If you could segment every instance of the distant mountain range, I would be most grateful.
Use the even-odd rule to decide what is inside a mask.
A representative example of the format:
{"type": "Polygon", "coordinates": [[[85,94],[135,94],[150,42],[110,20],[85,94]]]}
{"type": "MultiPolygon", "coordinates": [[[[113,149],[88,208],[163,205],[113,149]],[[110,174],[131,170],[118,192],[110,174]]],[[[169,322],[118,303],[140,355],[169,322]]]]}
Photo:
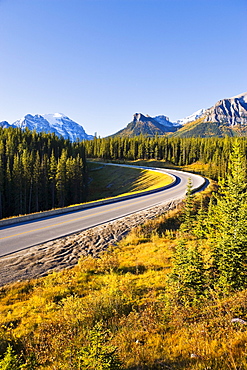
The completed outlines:
{"type": "Polygon", "coordinates": [[[189,116],[172,123],[167,116],[156,116],[154,117],[146,116],[140,113],[134,114],[133,119],[126,127],[111,136],[126,136],[131,137],[142,134],[146,136],[165,135],[183,137],[209,137],[216,136],[220,137],[227,136],[247,136],[247,93],[244,93],[231,98],[218,101],[214,106],[208,109],[201,109],[189,116]]]}
{"type": "Polygon", "coordinates": [[[72,141],[80,140],[89,140],[93,139],[93,136],[87,134],[82,126],[63,114],[59,113],[54,113],[56,114],[34,115],[28,114],[11,124],[5,121],[0,122],[0,126],[6,128],[11,126],[16,127],[23,129],[27,128],[31,130],[35,130],[38,132],[54,133],[59,136],[61,136],[72,141]]]}
{"type": "MultiPolygon", "coordinates": [[[[171,122],[167,116],[163,115],[152,117],[139,113],[135,113],[131,122],[124,128],[110,136],[132,137],[142,135],[151,137],[157,135],[167,135],[171,137],[205,137],[242,136],[247,136],[247,92],[233,97],[218,101],[213,107],[206,109],[201,109],[186,117],[175,122],[171,122]]],[[[0,127],[19,127],[23,129],[27,128],[39,132],[49,132],[73,141],[90,140],[94,137],[87,134],[82,126],[63,114],[56,113],[54,114],[34,115],[28,114],[11,124],[5,121],[0,122],[0,127]]]]}

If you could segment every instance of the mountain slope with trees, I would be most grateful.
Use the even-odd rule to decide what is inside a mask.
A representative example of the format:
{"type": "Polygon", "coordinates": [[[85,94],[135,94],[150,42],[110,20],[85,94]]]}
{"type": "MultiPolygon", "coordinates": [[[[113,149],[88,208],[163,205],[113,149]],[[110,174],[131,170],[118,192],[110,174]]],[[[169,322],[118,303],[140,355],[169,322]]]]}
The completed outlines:
{"type": "Polygon", "coordinates": [[[119,131],[115,134],[110,136],[116,137],[114,136],[125,137],[132,137],[141,135],[148,136],[163,135],[168,132],[172,132],[177,130],[177,127],[173,126],[174,125],[170,122],[166,120],[166,125],[162,124],[157,120],[156,119],[149,116],[146,116],[140,113],[136,113],[135,115],[134,113],[133,119],[127,126],[127,127],[119,131]]]}

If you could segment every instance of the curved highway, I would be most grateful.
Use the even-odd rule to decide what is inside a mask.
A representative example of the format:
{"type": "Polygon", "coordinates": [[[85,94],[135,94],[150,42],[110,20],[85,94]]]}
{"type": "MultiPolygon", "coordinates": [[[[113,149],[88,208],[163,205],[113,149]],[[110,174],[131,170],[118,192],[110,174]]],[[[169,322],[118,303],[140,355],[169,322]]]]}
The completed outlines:
{"type": "Polygon", "coordinates": [[[176,176],[176,182],[170,188],[150,194],[136,196],[135,198],[115,201],[109,204],[100,205],[81,210],[24,222],[3,227],[0,228],[0,256],[16,252],[20,250],[74,233],[90,228],[95,226],[151,207],[160,204],[170,201],[184,198],[187,187],[188,179],[191,178],[194,190],[200,187],[205,183],[205,179],[200,176],[189,173],[167,169],[142,167],[146,169],[155,170],[176,176]]]}

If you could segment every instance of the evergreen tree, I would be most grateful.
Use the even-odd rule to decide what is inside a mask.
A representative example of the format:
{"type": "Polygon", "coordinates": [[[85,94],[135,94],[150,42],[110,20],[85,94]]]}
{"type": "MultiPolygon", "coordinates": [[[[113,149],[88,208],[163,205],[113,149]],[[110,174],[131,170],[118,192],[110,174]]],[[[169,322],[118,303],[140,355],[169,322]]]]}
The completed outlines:
{"type": "Polygon", "coordinates": [[[23,194],[25,209],[25,213],[30,213],[31,211],[32,189],[33,180],[32,177],[32,169],[33,163],[32,154],[31,156],[27,149],[24,149],[21,157],[23,169],[23,194]]]}
{"type": "Polygon", "coordinates": [[[110,338],[111,338],[109,330],[104,330],[102,323],[98,322],[95,326],[90,332],[89,341],[89,345],[83,348],[80,353],[78,364],[78,369],[85,370],[114,370],[121,369],[121,363],[116,353],[117,347],[109,344],[110,338]]]}
{"type": "Polygon", "coordinates": [[[56,184],[56,180],[57,166],[57,162],[54,153],[54,151],[52,151],[52,152],[49,163],[48,175],[48,179],[50,184],[51,194],[51,208],[54,208],[55,206],[55,202],[56,184]]]}
{"type": "Polygon", "coordinates": [[[205,273],[203,259],[202,255],[197,245],[192,244],[188,246],[188,243],[182,238],[176,248],[173,260],[173,267],[172,272],[169,278],[169,282],[171,294],[174,294],[178,302],[184,304],[190,302],[190,303],[195,302],[204,294],[205,290],[205,273]]]}
{"type": "Polygon", "coordinates": [[[0,142],[0,220],[3,216],[3,203],[4,185],[4,162],[3,164],[4,149],[3,142],[0,142]]]}
{"type": "Polygon", "coordinates": [[[13,166],[13,170],[12,174],[14,194],[14,213],[15,215],[22,214],[24,213],[23,204],[23,168],[19,153],[14,156],[13,166]]]}
{"type": "Polygon", "coordinates": [[[11,346],[8,346],[8,347],[3,359],[1,360],[0,361],[0,370],[20,370],[21,368],[20,363],[17,356],[14,352],[11,346]]]}
{"type": "Polygon", "coordinates": [[[241,152],[239,143],[237,140],[233,146],[233,150],[230,156],[229,173],[226,180],[220,181],[220,191],[217,197],[217,204],[214,208],[215,238],[213,236],[214,248],[214,268],[216,272],[216,285],[225,291],[229,291],[237,289],[243,289],[247,284],[247,202],[246,183],[245,178],[246,174],[246,170],[243,166],[243,155],[241,152]]]}
{"type": "Polygon", "coordinates": [[[40,156],[38,151],[37,151],[35,156],[33,170],[33,178],[34,196],[34,211],[36,212],[40,211],[40,196],[41,188],[40,190],[41,176],[41,169],[40,156]]]}
{"type": "Polygon", "coordinates": [[[183,221],[180,230],[184,233],[191,233],[192,231],[194,219],[193,211],[194,205],[194,197],[192,193],[193,186],[192,184],[192,180],[189,178],[187,186],[187,189],[185,203],[183,213],[183,221]]]}
{"type": "Polygon", "coordinates": [[[67,151],[63,149],[61,156],[58,161],[56,177],[57,194],[58,198],[58,203],[59,207],[63,207],[65,206],[66,184],[67,174],[66,169],[67,155],[67,151]]]}
{"type": "Polygon", "coordinates": [[[193,234],[199,239],[202,239],[207,237],[207,212],[203,203],[203,198],[202,196],[200,207],[196,217],[196,221],[194,224],[193,230],[193,234]]]}

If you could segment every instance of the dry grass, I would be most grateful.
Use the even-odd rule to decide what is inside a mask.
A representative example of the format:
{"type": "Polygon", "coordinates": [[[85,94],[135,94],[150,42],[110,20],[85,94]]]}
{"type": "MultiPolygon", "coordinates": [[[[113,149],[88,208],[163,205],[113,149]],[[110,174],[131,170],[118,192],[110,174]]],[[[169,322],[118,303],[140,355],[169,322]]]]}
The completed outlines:
{"type": "Polygon", "coordinates": [[[78,369],[78,358],[81,348],[86,345],[89,331],[101,319],[112,333],[111,344],[116,345],[125,370],[163,369],[186,370],[222,370],[227,369],[242,370],[247,369],[247,325],[232,322],[232,318],[240,318],[247,321],[247,290],[237,293],[230,297],[221,297],[214,291],[195,305],[179,305],[172,295],[167,295],[167,273],[171,270],[173,250],[177,242],[177,230],[179,222],[179,211],[175,210],[135,229],[117,246],[113,247],[96,259],[89,257],[82,258],[75,268],[52,274],[41,279],[18,283],[3,287],[0,291],[0,349],[3,353],[9,341],[19,354],[23,349],[25,358],[29,355],[34,354],[40,369],[52,370],[63,369],[78,369]]]}

